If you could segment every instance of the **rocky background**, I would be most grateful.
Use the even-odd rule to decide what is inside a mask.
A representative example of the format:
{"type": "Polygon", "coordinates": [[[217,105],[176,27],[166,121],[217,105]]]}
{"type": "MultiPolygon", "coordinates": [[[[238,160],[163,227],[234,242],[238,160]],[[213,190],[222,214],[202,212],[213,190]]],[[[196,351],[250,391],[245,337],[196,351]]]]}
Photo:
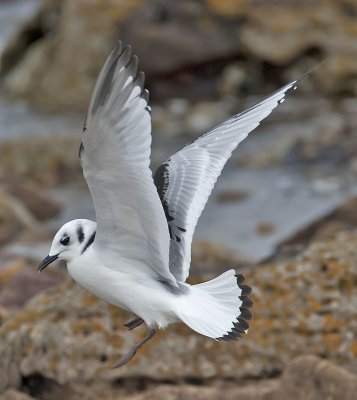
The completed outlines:
{"type": "Polygon", "coordinates": [[[294,400],[354,400],[357,387],[357,70],[357,7],[355,1],[197,0],[0,0],[0,400],[154,399],[294,400]],[[253,286],[254,316],[249,334],[237,343],[220,343],[201,337],[182,325],[173,325],[140,351],[132,363],[117,371],[110,367],[144,331],[129,332],[122,326],[131,316],[98,300],[70,281],[63,266],[54,267],[39,275],[36,271],[37,262],[47,254],[54,232],[66,221],[78,217],[95,218],[77,158],[77,149],[89,96],[106,55],[118,38],[132,45],[145,72],[153,110],[153,168],[188,141],[314,67],[322,63],[266,122],[239,146],[220,179],[197,228],[193,249],[192,282],[211,278],[232,265],[245,272],[247,282],[253,286]]]}

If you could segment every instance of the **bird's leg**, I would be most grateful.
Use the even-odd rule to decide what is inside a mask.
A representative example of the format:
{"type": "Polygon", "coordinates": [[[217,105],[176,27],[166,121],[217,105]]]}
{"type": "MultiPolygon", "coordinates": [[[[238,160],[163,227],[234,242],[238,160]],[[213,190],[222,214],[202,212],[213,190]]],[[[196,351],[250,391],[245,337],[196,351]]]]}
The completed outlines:
{"type": "Polygon", "coordinates": [[[138,317],[134,319],[123,325],[125,326],[130,330],[132,330],[139,326],[143,323],[144,323],[144,320],[139,317],[138,317]]]}
{"type": "Polygon", "coordinates": [[[130,349],[128,353],[121,358],[112,368],[117,368],[122,366],[129,362],[135,355],[138,349],[139,349],[149,340],[156,334],[156,330],[153,328],[151,328],[148,333],[141,341],[137,343],[130,349]]]}

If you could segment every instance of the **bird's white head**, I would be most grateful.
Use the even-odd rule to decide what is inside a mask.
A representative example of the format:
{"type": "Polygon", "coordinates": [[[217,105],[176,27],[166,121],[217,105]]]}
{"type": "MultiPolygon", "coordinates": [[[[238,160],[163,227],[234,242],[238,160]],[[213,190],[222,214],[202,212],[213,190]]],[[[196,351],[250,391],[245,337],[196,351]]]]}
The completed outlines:
{"type": "Polygon", "coordinates": [[[58,259],[63,259],[68,262],[83,254],[93,242],[95,238],[97,224],[92,221],[84,219],[77,219],[64,224],[56,234],[53,240],[49,255],[42,261],[38,267],[38,271],[42,271],[44,269],[54,261],[58,259]]]}

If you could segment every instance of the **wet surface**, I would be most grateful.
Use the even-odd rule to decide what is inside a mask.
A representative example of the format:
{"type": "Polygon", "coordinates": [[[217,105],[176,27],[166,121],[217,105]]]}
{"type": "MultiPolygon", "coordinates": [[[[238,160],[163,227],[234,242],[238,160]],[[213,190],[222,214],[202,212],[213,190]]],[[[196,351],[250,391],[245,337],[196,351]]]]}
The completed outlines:
{"type": "MultiPolygon", "coordinates": [[[[217,184],[200,219],[193,238],[197,240],[215,242],[238,251],[254,262],[260,261],[272,255],[277,245],[316,220],[320,219],[337,207],[343,200],[357,193],[357,189],[349,188],[336,188],[328,186],[322,186],[318,181],[310,181],[299,174],[288,174],[278,169],[255,171],[244,169],[227,168],[222,175],[217,184]],[[247,194],[245,198],[237,202],[219,202],[220,193],[237,189],[242,190],[247,194]]],[[[64,206],[59,217],[49,222],[48,227],[55,231],[67,221],[78,218],[96,219],[90,195],[87,189],[82,187],[68,187],[46,191],[52,198],[64,206]]],[[[16,244],[7,248],[7,252],[24,255],[28,251],[22,245],[16,244]]],[[[29,252],[34,256],[42,255],[49,244],[32,246],[29,252]]]]}
{"type": "MultiPolygon", "coordinates": [[[[239,251],[252,261],[259,261],[271,255],[278,244],[293,235],[297,231],[328,213],[344,200],[357,192],[356,185],[349,183],[345,184],[332,175],[332,179],[326,178],[312,178],[298,168],[272,167],[254,169],[242,166],[238,167],[235,161],[240,154],[248,156],[265,147],[269,149],[272,143],[279,143],[280,138],[286,138],[289,133],[286,129],[290,116],[294,111],[289,103],[290,97],[278,113],[274,113],[271,119],[250,136],[238,149],[219,180],[198,224],[195,235],[195,239],[214,242],[239,251]],[[243,196],[234,196],[236,192],[245,194],[243,196]]],[[[84,115],[50,115],[32,110],[29,106],[19,103],[13,104],[0,97],[0,141],[18,138],[33,138],[37,136],[72,136],[81,134],[84,115]]],[[[76,218],[95,218],[89,191],[84,187],[64,187],[47,191],[49,195],[63,206],[60,216],[48,223],[48,227],[56,231],[63,223],[76,218]]],[[[34,10],[37,1],[0,2],[0,50],[18,23],[34,10]]],[[[163,134],[154,136],[153,147],[153,160],[156,165],[181,147],[188,140],[163,134]]],[[[46,253],[49,243],[27,246],[15,242],[4,250],[5,254],[27,255],[40,258],[46,253]]],[[[301,115],[289,126],[293,131],[306,130],[304,112],[309,115],[320,112],[323,119],[323,111],[315,104],[324,104],[324,99],[319,102],[310,102],[316,106],[302,108],[301,115]]],[[[304,103],[303,94],[297,102],[304,103]]],[[[327,112],[331,112],[325,103],[327,112]]],[[[78,152],[75,147],[72,152],[78,152]]]]}

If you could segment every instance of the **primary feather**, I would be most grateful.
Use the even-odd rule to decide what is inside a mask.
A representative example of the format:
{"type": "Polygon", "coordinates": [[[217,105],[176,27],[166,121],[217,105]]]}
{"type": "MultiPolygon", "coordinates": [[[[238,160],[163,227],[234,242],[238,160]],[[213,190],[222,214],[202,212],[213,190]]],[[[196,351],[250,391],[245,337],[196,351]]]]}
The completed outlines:
{"type": "Polygon", "coordinates": [[[94,202],[97,222],[97,232],[93,246],[102,251],[110,251],[125,258],[143,260],[150,265],[159,278],[176,286],[176,281],[169,269],[169,239],[167,223],[149,166],[151,148],[151,118],[147,103],[148,97],[144,87],[144,74],[137,71],[137,57],[131,55],[131,50],[129,46],[122,48],[120,42],[112,51],[101,71],[91,99],[80,151],[80,157],[84,175],[89,187],[94,202]]]}

